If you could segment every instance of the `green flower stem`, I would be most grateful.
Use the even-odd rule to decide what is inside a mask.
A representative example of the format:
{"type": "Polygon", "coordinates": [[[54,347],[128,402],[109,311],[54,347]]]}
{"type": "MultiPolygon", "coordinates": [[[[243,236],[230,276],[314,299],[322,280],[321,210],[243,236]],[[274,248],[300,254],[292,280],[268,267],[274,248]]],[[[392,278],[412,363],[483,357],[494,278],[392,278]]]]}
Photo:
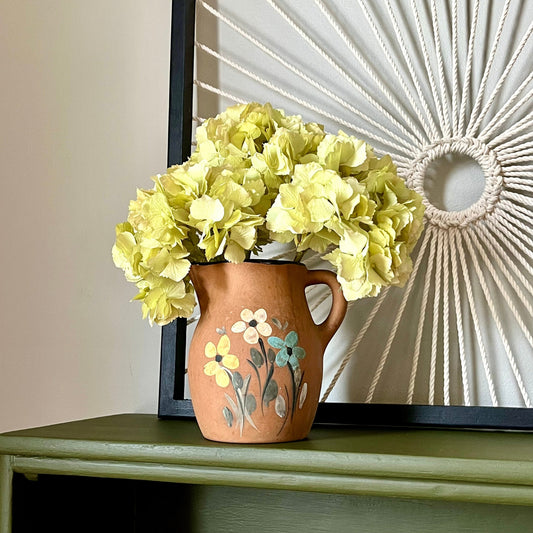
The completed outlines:
{"type": "Polygon", "coordinates": [[[292,400],[291,415],[291,419],[293,418],[295,410],[296,402],[297,398],[296,397],[297,393],[296,386],[294,370],[291,365],[290,362],[287,362],[287,366],[289,369],[291,374],[292,382],[292,400]]]}
{"type": "Polygon", "coordinates": [[[241,408],[243,414],[244,412],[244,405],[242,404],[240,396],[237,389],[234,384],[233,377],[233,373],[228,369],[224,367],[223,366],[224,369],[227,373],[230,378],[230,381],[235,392],[236,396],[237,399],[239,403],[239,407],[241,408]]]}
{"type": "Polygon", "coordinates": [[[248,390],[250,381],[250,374],[244,381],[244,388],[237,391],[236,390],[237,396],[240,396],[240,402],[243,410],[244,416],[256,431],[258,429],[246,407],[246,402],[248,394],[248,390]]]}
{"type": "Polygon", "coordinates": [[[268,369],[268,360],[266,350],[263,339],[259,337],[258,342],[259,343],[261,350],[262,354],[265,360],[265,363],[267,366],[268,369]]]}
{"type": "Polygon", "coordinates": [[[230,381],[235,392],[236,396],[237,399],[239,403],[239,407],[240,407],[243,413],[244,413],[243,405],[242,404],[240,400],[238,392],[234,384],[233,377],[233,373],[228,369],[224,367],[223,367],[230,379],[230,381]]]}
{"type": "Polygon", "coordinates": [[[304,251],[297,252],[295,256],[294,261],[297,263],[301,262],[304,255],[307,251],[308,250],[304,250],[304,251]]]}
{"type": "Polygon", "coordinates": [[[274,366],[272,365],[268,371],[267,378],[265,384],[265,386],[262,392],[262,398],[261,400],[263,404],[264,400],[268,385],[270,382],[272,378],[274,370],[274,366]]]}
{"type": "MultiPolygon", "coordinates": [[[[262,386],[262,384],[260,374],[258,369],[256,365],[249,359],[248,358],[248,363],[252,366],[256,374],[258,381],[259,385],[259,389],[261,392],[261,396],[263,396],[264,392],[262,386]]],[[[261,410],[262,414],[264,414],[264,410],[263,403],[261,400],[261,410]]]]}
{"type": "MultiPolygon", "coordinates": [[[[235,413],[238,417],[238,423],[240,431],[241,437],[243,432],[244,422],[244,416],[245,412],[243,403],[237,390],[234,385],[233,380],[233,373],[227,368],[223,367],[226,372],[230,378],[231,384],[234,389],[236,398],[238,403],[238,406],[240,413],[235,413]]],[[[227,398],[230,399],[229,395],[227,395],[227,398]]]]}
{"type": "Polygon", "coordinates": [[[262,390],[262,395],[261,393],[262,400],[261,402],[262,412],[264,412],[263,408],[264,398],[267,388],[273,375],[274,368],[274,364],[273,362],[269,369],[269,363],[266,350],[263,339],[259,337],[258,341],[265,363],[266,375],[266,379],[264,388],[259,390],[262,390]]]}
{"type": "Polygon", "coordinates": [[[244,419],[246,415],[244,400],[242,397],[242,391],[238,390],[235,386],[233,380],[233,375],[231,371],[225,368],[230,377],[232,385],[234,389],[240,412],[239,420],[240,424],[240,435],[242,436],[243,429],[244,425],[244,419]]]}

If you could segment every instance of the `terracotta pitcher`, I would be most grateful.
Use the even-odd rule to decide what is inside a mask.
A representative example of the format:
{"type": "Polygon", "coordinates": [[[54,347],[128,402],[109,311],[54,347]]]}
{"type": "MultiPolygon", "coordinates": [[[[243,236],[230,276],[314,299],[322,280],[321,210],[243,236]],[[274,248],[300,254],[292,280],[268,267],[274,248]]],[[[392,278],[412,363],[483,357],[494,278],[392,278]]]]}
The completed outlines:
{"type": "Polygon", "coordinates": [[[199,302],[201,315],[190,345],[188,372],[191,397],[197,421],[205,438],[218,441],[248,443],[279,442],[303,439],[308,435],[317,409],[322,379],[322,361],[325,348],[344,318],[347,305],[334,274],[325,270],[308,270],[302,263],[250,261],[241,264],[221,263],[193,265],[190,274],[199,302]],[[315,284],[327,284],[334,295],[329,317],[317,326],[311,316],[305,295],[305,287],[315,284]]]}

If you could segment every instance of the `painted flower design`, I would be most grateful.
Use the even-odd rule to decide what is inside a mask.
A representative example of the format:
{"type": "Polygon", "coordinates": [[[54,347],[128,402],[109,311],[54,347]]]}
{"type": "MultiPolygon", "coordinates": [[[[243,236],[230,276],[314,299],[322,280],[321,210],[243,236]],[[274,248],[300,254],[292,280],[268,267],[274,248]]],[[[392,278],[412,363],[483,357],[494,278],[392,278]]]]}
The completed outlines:
{"type": "Polygon", "coordinates": [[[209,376],[215,376],[216,384],[224,388],[229,386],[231,371],[239,367],[239,360],[236,356],[229,353],[230,349],[230,338],[226,335],[222,335],[217,345],[212,342],[208,342],[205,347],[205,354],[208,358],[215,359],[204,364],[204,373],[209,376]]]}
{"type": "Polygon", "coordinates": [[[272,327],[266,322],[267,318],[267,312],[262,308],[254,312],[245,308],[240,315],[241,320],[233,324],[231,331],[235,333],[244,333],[243,337],[246,342],[250,344],[256,344],[259,340],[259,335],[268,336],[272,334],[272,327]]]}
{"type": "Polygon", "coordinates": [[[284,367],[289,363],[292,368],[299,368],[299,359],[303,359],[306,355],[305,350],[301,347],[297,346],[298,342],[298,334],[294,331],[290,331],[283,341],[280,337],[273,336],[268,339],[268,342],[273,348],[280,349],[276,356],[275,362],[280,367],[284,367]]]}

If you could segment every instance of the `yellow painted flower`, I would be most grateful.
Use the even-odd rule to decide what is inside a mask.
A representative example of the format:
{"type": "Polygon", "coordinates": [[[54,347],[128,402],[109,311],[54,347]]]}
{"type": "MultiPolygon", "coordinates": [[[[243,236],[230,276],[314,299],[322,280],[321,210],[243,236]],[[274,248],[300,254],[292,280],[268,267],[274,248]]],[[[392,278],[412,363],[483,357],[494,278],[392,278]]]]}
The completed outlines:
{"type": "Polygon", "coordinates": [[[216,384],[224,388],[229,385],[231,372],[227,370],[233,370],[239,367],[239,360],[236,356],[229,353],[230,349],[230,338],[226,335],[222,335],[217,345],[212,342],[208,342],[205,347],[205,353],[206,357],[213,359],[204,365],[204,373],[209,376],[215,376],[216,384]]]}

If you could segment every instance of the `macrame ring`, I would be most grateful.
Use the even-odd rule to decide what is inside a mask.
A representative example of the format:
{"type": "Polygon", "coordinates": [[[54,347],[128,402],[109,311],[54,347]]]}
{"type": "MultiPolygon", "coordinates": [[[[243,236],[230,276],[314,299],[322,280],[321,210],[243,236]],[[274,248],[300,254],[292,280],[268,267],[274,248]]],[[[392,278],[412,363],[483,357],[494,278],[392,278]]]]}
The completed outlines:
{"type": "Polygon", "coordinates": [[[480,219],[484,218],[493,211],[498,202],[503,186],[503,179],[501,166],[494,151],[477,139],[466,137],[451,139],[443,139],[425,147],[412,162],[409,167],[407,178],[409,184],[423,197],[426,208],[426,218],[429,223],[444,229],[455,227],[464,227],[480,219]],[[471,157],[480,165],[485,177],[485,188],[479,200],[466,209],[459,211],[447,211],[437,208],[428,200],[424,185],[425,174],[428,166],[433,161],[451,153],[465,155],[471,157]]]}

